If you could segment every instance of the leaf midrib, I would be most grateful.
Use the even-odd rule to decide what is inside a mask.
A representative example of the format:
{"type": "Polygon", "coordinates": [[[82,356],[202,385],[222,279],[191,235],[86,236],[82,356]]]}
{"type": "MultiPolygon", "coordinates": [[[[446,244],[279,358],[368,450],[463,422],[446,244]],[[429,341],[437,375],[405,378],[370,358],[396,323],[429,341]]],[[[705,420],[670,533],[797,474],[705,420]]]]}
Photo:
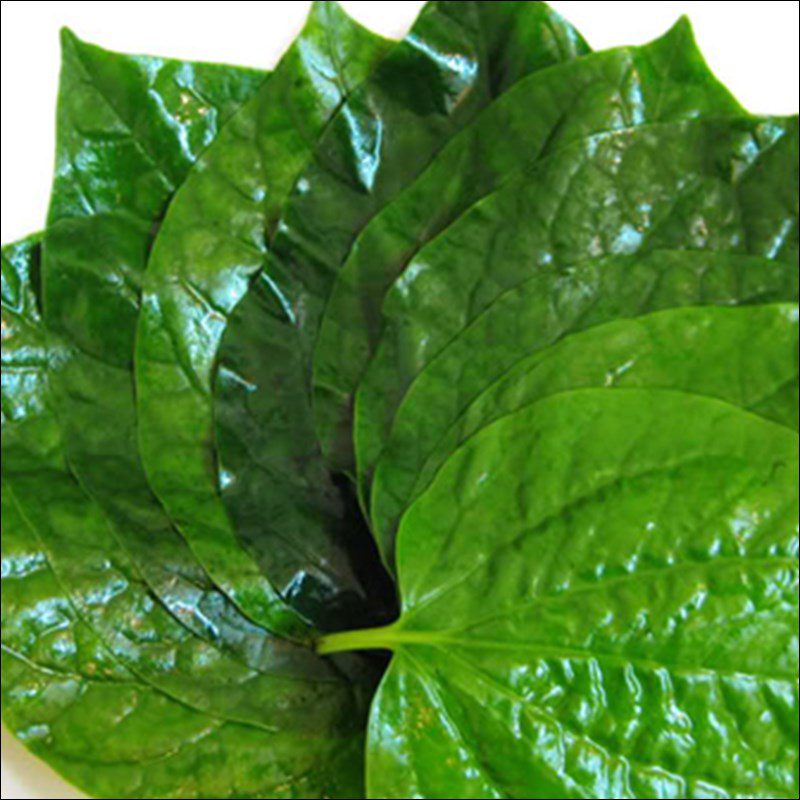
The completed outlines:
{"type": "Polygon", "coordinates": [[[527,653],[538,659],[580,660],[585,661],[589,660],[604,661],[621,666],[630,665],[656,671],[665,669],[674,674],[693,675],[707,675],[713,677],[754,679],[762,681],[796,684],[798,680],[797,674],[777,672],[762,672],[719,668],[702,665],[685,665],[669,661],[631,656],[594,649],[553,645],[544,645],[521,642],[448,636],[436,631],[413,631],[393,630],[381,638],[377,637],[372,647],[380,647],[379,642],[398,653],[409,647],[430,647],[447,654],[452,652],[452,647],[470,651],[490,650],[498,652],[527,653]]]}
{"type": "MultiPolygon", "coordinates": [[[[85,75],[86,79],[103,100],[107,106],[128,131],[132,140],[140,151],[164,180],[169,192],[174,193],[177,188],[164,166],[160,161],[157,153],[151,152],[131,121],[126,119],[112,98],[95,79],[94,74],[78,43],[73,41],[70,46],[85,75]]],[[[148,94],[152,90],[148,87],[148,94]]]]}

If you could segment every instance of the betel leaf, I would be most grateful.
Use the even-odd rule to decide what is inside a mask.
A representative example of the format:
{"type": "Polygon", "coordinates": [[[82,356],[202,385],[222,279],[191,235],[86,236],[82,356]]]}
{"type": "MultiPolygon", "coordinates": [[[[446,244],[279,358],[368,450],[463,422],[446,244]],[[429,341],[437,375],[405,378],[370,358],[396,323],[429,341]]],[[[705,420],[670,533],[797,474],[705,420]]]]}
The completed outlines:
{"type": "MultiPolygon", "coordinates": [[[[746,118],[732,120],[702,120],[648,125],[630,130],[599,134],[564,148],[474,207],[417,255],[386,296],[382,341],[359,388],[355,436],[363,491],[392,434],[396,411],[411,406],[402,399],[414,381],[434,360],[445,365],[450,343],[459,348],[459,333],[474,326],[486,332],[506,311],[498,299],[512,294],[518,286],[540,272],[556,280],[585,262],[664,249],[701,250],[759,255],[795,264],[797,259],[797,182],[786,178],[797,173],[797,119],[746,118]]],[[[445,420],[442,434],[471,399],[526,351],[505,362],[500,358],[514,350],[514,342],[506,342],[497,352],[460,350],[470,360],[469,383],[461,381],[456,391],[436,396],[437,409],[429,409],[432,420],[445,420]]],[[[579,280],[562,302],[576,313],[590,307],[579,280]]],[[[624,314],[626,299],[620,295],[618,316],[624,314]]],[[[378,531],[379,543],[387,544],[387,532],[378,531]]]]}
{"type": "MultiPolygon", "coordinates": [[[[522,360],[480,394],[436,445],[416,479],[412,499],[420,495],[452,452],[483,427],[546,396],[571,389],[591,387],[622,388],[639,387],[676,389],[719,398],[797,431],[798,427],[798,319],[797,304],[781,303],[738,307],[696,306],[660,311],[629,319],[623,318],[572,335],[522,360]]],[[[376,508],[391,490],[394,476],[388,470],[375,485],[376,508]]],[[[770,273],[761,263],[749,264],[759,272],[751,277],[763,278],[770,273]]],[[[733,256],[733,261],[747,262],[756,260],[733,256]]],[[[738,301],[747,303],[751,298],[739,294],[738,301]]]]}
{"type": "MultiPolygon", "coordinates": [[[[310,400],[311,357],[317,327],[331,281],[356,233],[388,200],[429,163],[439,149],[491,99],[527,73],[584,52],[584,44],[571,28],[542,3],[429,3],[410,32],[334,116],[293,189],[277,227],[264,270],[230,318],[220,349],[215,407],[222,494],[240,539],[291,602],[295,594],[318,599],[314,619],[325,628],[342,615],[336,604],[351,603],[345,590],[355,583],[344,570],[346,553],[360,583],[371,582],[378,597],[393,597],[375,562],[374,547],[348,483],[330,477],[315,435],[310,400]]],[[[385,610],[373,604],[382,616],[393,613],[393,602],[385,610]]]]}
{"type": "Polygon", "coordinates": [[[2,492],[3,542],[2,644],[2,701],[4,722],[27,747],[68,780],[92,796],[125,798],[278,797],[314,796],[329,791],[348,797],[360,784],[361,760],[342,749],[339,759],[323,767],[326,777],[309,770],[323,765],[296,757],[308,746],[301,736],[277,735],[252,726],[228,722],[192,710],[149,685],[123,666],[68,600],[43,551],[29,533],[4,484],[2,492]],[[286,774],[286,764],[291,762],[297,774],[286,774]]]}
{"type": "MultiPolygon", "coordinates": [[[[315,618],[320,597],[362,620],[370,613],[364,594],[346,561],[340,558],[326,566],[326,580],[310,586],[302,572],[281,584],[280,575],[264,575],[257,559],[242,546],[219,498],[211,422],[210,389],[218,342],[229,313],[264,260],[267,229],[322,129],[346,96],[361,83],[384,54],[388,43],[357,25],[334,3],[316,3],[306,26],[255,98],[236,115],[203,157],[173,201],[153,249],[147,271],[137,341],[137,385],[140,452],[151,486],[211,577],[245,614],[272,630],[294,632],[296,625],[285,617],[287,609],[302,625],[329,621],[315,618]]],[[[344,625],[341,612],[333,615],[339,626],[344,625]]]]}
{"type": "Polygon", "coordinates": [[[23,744],[84,790],[99,797],[499,797],[739,798],[799,796],[798,587],[798,119],[748,116],[707,69],[685,20],[651,44],[592,55],[576,31],[542,2],[443,2],[428,2],[407,37],[394,44],[363,30],[333,2],[315,2],[305,28],[272,73],[110,53],[64,34],[54,189],[46,232],[2,250],[1,632],[2,719],[23,744]]]}
{"type": "Polygon", "coordinates": [[[82,486],[110,517],[120,542],[150,588],[182,624],[214,644],[235,652],[246,664],[257,666],[263,649],[263,633],[243,618],[208,578],[151,493],[138,456],[131,370],[139,288],[152,239],[170,198],[198,156],[232,114],[263,82],[264,74],[254,71],[118,55],[84,44],[65,31],[57,132],[57,168],[44,247],[42,271],[44,313],[49,327],[61,336],[60,356],[48,374],[69,464],[82,486]]]}
{"type": "MultiPolygon", "coordinates": [[[[634,318],[656,310],[696,305],[733,305],[798,300],[798,271],[795,264],[767,258],[701,251],[659,251],[632,256],[612,256],[595,261],[585,261],[567,270],[540,269],[516,289],[505,294],[431,362],[411,386],[396,415],[391,438],[375,472],[372,494],[372,517],[390,555],[399,516],[450,452],[450,432],[463,423],[468,428],[481,416],[478,405],[491,414],[493,380],[502,394],[502,386],[518,381],[519,397],[526,393],[521,377],[524,365],[549,354],[548,346],[577,331],[586,331],[610,321],[634,318]]],[[[707,352],[697,350],[697,364],[706,363],[707,352]]],[[[568,381],[579,372],[570,369],[563,375],[568,381]]],[[[664,346],[678,346],[677,331],[675,341],[668,339],[664,346]]],[[[759,391],[759,382],[754,378],[753,391],[759,391]]],[[[695,362],[689,360],[684,367],[690,370],[695,362]]],[[[724,338],[716,347],[727,346],[724,338]]]]}
{"type": "Polygon", "coordinates": [[[175,189],[181,184],[192,164],[239,107],[255,94],[267,75],[263,71],[142,56],[128,56],[106,51],[81,41],[68,30],[62,31],[62,64],[58,99],[56,167],[46,239],[53,268],[44,288],[47,296],[55,295],[63,305],[52,313],[50,325],[77,342],[82,349],[109,362],[130,365],[132,356],[132,331],[138,311],[138,290],[153,234],[175,189]]]}
{"type": "Polygon", "coordinates": [[[237,335],[228,348],[216,384],[216,441],[222,480],[221,493],[240,541],[258,556],[263,571],[273,580],[280,578],[285,598],[296,605],[300,594],[302,606],[322,631],[353,626],[364,618],[362,593],[374,598],[369,607],[370,626],[389,622],[396,614],[395,591],[379,564],[372,539],[346,481],[333,481],[320,457],[308,401],[307,352],[300,347],[294,329],[283,322],[270,326],[270,309],[263,313],[240,316],[230,332],[240,334],[246,324],[246,336],[237,335]],[[348,586],[360,587],[358,594],[348,586]],[[332,584],[330,574],[338,576],[332,584]]]}
{"type": "Polygon", "coordinates": [[[711,74],[697,48],[688,20],[683,19],[658,40],[639,48],[620,48],[590,55],[531,74],[502,95],[440,153],[425,172],[369,223],[356,241],[335,282],[319,332],[314,355],[314,408],[318,434],[327,460],[333,468],[354,473],[351,430],[353,395],[379,339],[382,302],[387,289],[417,251],[471,206],[512,177],[571,142],[597,133],[668,120],[688,119],[703,115],[723,116],[743,113],[739,105],[711,74]]]}
{"type": "MultiPolygon", "coordinates": [[[[354,94],[333,119],[295,185],[275,233],[270,268],[289,270],[313,301],[320,292],[324,303],[331,283],[361,228],[395,195],[423,170],[453,135],[471,121],[485,106],[527,75],[583,54],[588,48],[574,29],[544,3],[493,2],[429,2],[406,37],[377,68],[373,76],[354,94]]],[[[290,293],[287,300],[300,302],[290,293]]]]}
{"type": "Polygon", "coordinates": [[[370,691],[368,675],[354,682],[334,663],[324,661],[308,650],[261,632],[253,665],[202,640],[177,621],[148,589],[99,506],[90,498],[69,469],[50,390],[50,372],[65,353],[58,339],[44,328],[40,314],[38,238],[3,249],[2,266],[2,569],[3,717],[28,745],[89,791],[105,785],[108,796],[157,797],[166,789],[170,797],[204,797],[211,790],[233,798],[243,793],[353,797],[361,791],[362,724],[370,691]],[[125,760],[114,759],[115,746],[129,755],[125,760]],[[85,714],[103,703],[96,720],[85,714]],[[97,738],[101,726],[110,739],[97,738]],[[210,756],[214,767],[202,764],[210,756]]]}
{"type": "Polygon", "coordinates": [[[798,730],[798,438],[795,432],[719,401],[679,392],[632,389],[591,389],[554,395],[486,427],[456,452],[404,519],[398,539],[398,570],[403,599],[403,617],[389,629],[333,635],[321,648],[328,651],[358,647],[392,648],[395,657],[373,706],[368,745],[368,789],[372,797],[691,798],[709,797],[766,798],[797,796],[798,730]]]}

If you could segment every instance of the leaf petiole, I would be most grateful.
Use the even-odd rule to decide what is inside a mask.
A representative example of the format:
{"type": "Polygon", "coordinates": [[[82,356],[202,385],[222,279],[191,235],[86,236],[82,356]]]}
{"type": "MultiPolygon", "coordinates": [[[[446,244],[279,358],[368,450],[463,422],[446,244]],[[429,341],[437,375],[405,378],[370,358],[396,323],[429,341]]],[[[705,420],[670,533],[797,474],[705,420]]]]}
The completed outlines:
{"type": "Polygon", "coordinates": [[[387,626],[360,630],[343,631],[326,635],[317,640],[316,650],[321,655],[328,655],[345,652],[367,650],[395,650],[401,638],[395,624],[387,626]]]}

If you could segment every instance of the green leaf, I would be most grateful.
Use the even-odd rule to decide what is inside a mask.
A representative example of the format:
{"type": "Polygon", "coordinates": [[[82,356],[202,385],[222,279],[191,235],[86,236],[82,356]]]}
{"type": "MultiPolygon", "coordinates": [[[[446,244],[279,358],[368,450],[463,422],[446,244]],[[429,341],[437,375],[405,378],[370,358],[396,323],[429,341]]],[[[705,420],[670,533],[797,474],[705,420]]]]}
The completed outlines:
{"type": "Polygon", "coordinates": [[[349,484],[333,480],[321,458],[310,413],[307,377],[307,353],[299,344],[295,329],[281,321],[270,325],[270,311],[251,304],[247,308],[258,312],[237,316],[234,333],[217,377],[216,436],[222,495],[239,540],[257,556],[263,573],[283,587],[282,595],[324,631],[389,623],[396,615],[395,592],[382,569],[370,533],[363,520],[349,484]]]}
{"type": "Polygon", "coordinates": [[[83,42],[68,30],[62,31],[62,64],[58,99],[56,169],[46,236],[47,258],[52,264],[44,286],[45,300],[53,306],[49,324],[91,354],[106,361],[128,367],[132,359],[132,335],[138,310],[138,292],[152,237],[173,194],[201,152],[213,141],[226,121],[255,94],[267,75],[257,70],[113,53],[83,42]]]}
{"type": "MultiPolygon", "coordinates": [[[[400,516],[452,450],[456,428],[477,430],[483,413],[489,419],[501,415],[505,396],[527,398],[526,368],[562,351],[552,344],[580,330],[588,333],[565,340],[563,351],[578,359],[578,348],[586,348],[597,330],[595,367],[605,363],[609,374],[636,360],[636,342],[646,347],[647,339],[619,340],[620,349],[630,345],[630,353],[601,349],[607,345],[604,335],[613,336],[618,330],[643,333],[639,325],[675,320],[676,329],[666,334],[661,345],[667,359],[671,347],[692,352],[694,358],[655,366],[672,370],[655,376],[677,381],[673,388],[693,389],[692,380],[709,387],[716,355],[731,344],[727,336],[758,336],[759,330],[737,332],[738,328],[711,328],[711,320],[757,319],[760,312],[747,310],[741,317],[715,317],[691,309],[674,317],[667,315],[634,320],[655,310],[698,305],[732,306],[798,299],[798,270],[794,264],[757,257],[698,251],[658,251],[638,256],[616,256],[582,263],[566,271],[541,270],[501,298],[425,369],[411,386],[397,412],[390,439],[376,469],[372,493],[372,517],[390,555],[400,516]],[[683,336],[704,334],[705,349],[687,345],[678,335],[681,321],[688,326],[683,336]],[[701,313],[697,327],[689,323],[695,313],[701,313]],[[619,364],[608,363],[616,352],[619,364]],[[682,377],[678,370],[692,371],[682,377]],[[714,340],[711,329],[721,337],[714,340]]],[[[582,369],[586,364],[582,356],[573,364],[565,365],[559,379],[602,385],[606,374],[582,369]]],[[[736,372],[724,373],[726,398],[735,399],[740,391],[762,392],[764,374],[753,372],[748,385],[730,384],[736,372]]],[[[797,367],[790,350],[779,354],[787,360],[773,366],[784,377],[797,367]]],[[[779,316],[776,324],[784,326],[784,342],[794,334],[789,320],[779,316]]],[[[778,421],[788,421],[791,413],[782,407],[788,398],[782,397],[778,421]]],[[[728,368],[742,358],[735,349],[728,352],[728,368]]],[[[637,380],[640,374],[635,368],[619,380],[637,380]]]]}
{"type": "MultiPolygon", "coordinates": [[[[394,612],[392,588],[386,583],[352,491],[345,482],[332,479],[322,458],[313,425],[309,379],[317,327],[332,280],[358,230],[431,160],[441,147],[496,95],[527,73],[584,51],[584,46],[573,30],[542,3],[429,3],[407,38],[394,49],[335,115],[294,187],[276,231],[266,268],[232,315],[220,348],[215,407],[223,496],[239,537],[284,596],[324,628],[357,625],[351,609],[360,596],[370,597],[374,625],[394,612]]],[[[210,354],[216,350],[216,339],[208,344],[210,354]]]]}
{"type": "Polygon", "coordinates": [[[390,647],[396,655],[373,706],[369,736],[368,787],[372,797],[615,797],[619,798],[792,797],[798,793],[798,491],[798,437],[794,431],[715,400],[678,392],[634,389],[587,389],[546,398],[483,429],[455,453],[403,520],[398,542],[398,567],[403,596],[403,618],[390,629],[334,635],[322,645],[323,652],[362,647],[390,647]]]}
{"type": "MultiPolygon", "coordinates": [[[[431,416],[443,421],[442,434],[475,396],[527,351],[528,340],[517,350],[513,339],[498,339],[500,347],[475,351],[460,346],[460,332],[480,329],[482,337],[497,335],[491,329],[504,323],[506,301],[526,281],[543,275],[546,302],[537,306],[538,312],[560,314],[576,317],[591,309],[594,294],[579,278],[583,270],[616,262],[613,257],[670,249],[752,254],[796,265],[798,248],[797,144],[798,126],[797,119],[750,118],[657,124],[598,135],[572,145],[540,163],[532,173],[510,183],[474,207],[417,255],[391,289],[384,304],[384,327],[380,345],[358,390],[355,436],[363,492],[397,424],[395,414],[412,405],[403,398],[429,365],[452,369],[449,350],[471,361],[466,378],[436,397],[431,416]],[[558,282],[563,283],[564,295],[558,296],[558,282]]],[[[603,297],[609,311],[602,321],[625,315],[628,299],[622,292],[603,297]]],[[[380,529],[377,537],[389,560],[391,534],[380,529]]],[[[534,336],[539,328],[536,312],[525,320],[534,336]]],[[[795,300],[796,284],[792,295],[771,297],[775,300],[795,300]]]]}
{"type": "Polygon", "coordinates": [[[428,2],[405,40],[391,43],[357,26],[335,2],[314,2],[308,23],[273,72],[109,53],[64,32],[55,176],[47,231],[2,250],[0,629],[2,718],[24,745],[85,791],[100,797],[505,797],[735,798],[799,796],[798,511],[798,119],[749,116],[710,73],[684,20],[651,45],[593,54],[575,30],[542,2],[428,2]]]}
{"type": "MultiPolygon", "coordinates": [[[[297,305],[303,300],[317,302],[316,295],[326,299],[331,285],[357,234],[379,210],[429,164],[445,144],[489,103],[527,75],[584,54],[588,49],[574,29],[544,3],[428,2],[405,40],[395,47],[364,86],[352,96],[335,117],[315,148],[314,156],[296,182],[275,234],[271,268],[290,271],[302,285],[285,292],[288,301],[297,305]],[[298,290],[311,297],[295,297],[298,290]]],[[[279,271],[274,280],[285,277],[279,271]]]]}
{"type": "Polygon", "coordinates": [[[43,327],[39,311],[39,241],[37,237],[2,250],[2,571],[3,717],[26,745],[84,788],[105,796],[148,797],[185,797],[261,795],[355,797],[361,790],[363,720],[371,691],[370,678],[356,662],[326,662],[307,650],[240,623],[237,640],[216,643],[194,635],[170,613],[150,590],[106,516],[70,472],[50,389],[51,371],[70,351],[43,327]]]}
{"type": "MultiPolygon", "coordinates": [[[[176,701],[121,665],[122,658],[81,618],[48,563],[48,557],[19,514],[4,477],[2,493],[3,538],[2,647],[2,691],[3,721],[26,747],[91,796],[132,798],[275,797],[354,797],[363,781],[360,736],[354,732],[352,738],[310,742],[306,733],[292,729],[276,731],[231,722],[192,709],[176,701]]],[[[81,506],[59,508],[82,513],[81,506]]],[[[40,487],[40,496],[57,501],[40,487]]]]}
{"type": "Polygon", "coordinates": [[[382,302],[387,290],[418,250],[483,197],[498,189],[503,183],[572,142],[596,134],[655,122],[741,114],[741,107],[712,76],[696,46],[689,23],[684,18],[664,36],[645,47],[616,49],[591,55],[531,74],[506,92],[443,149],[425,172],[369,223],[357,239],[336,280],[321,325],[314,357],[314,408],[318,434],[327,460],[334,468],[353,474],[352,411],[354,393],[379,340],[382,302]]]}
{"type": "MultiPolygon", "coordinates": [[[[284,599],[295,600],[291,586],[304,598],[307,587],[303,574],[289,576],[285,584],[276,575],[264,576],[259,561],[242,546],[220,500],[211,423],[211,383],[218,343],[229,313],[263,263],[267,230],[321,131],[348,93],[363,81],[386,51],[388,43],[357,26],[335,3],[316,3],[306,26],[255,98],[234,117],[198,164],[173,201],[153,249],[147,272],[138,332],[136,380],[141,458],[152,488],[210,576],[247,616],[269,629],[293,634],[313,621],[301,601],[289,609],[284,599]]],[[[333,603],[339,591],[364,599],[359,585],[336,585],[325,594],[333,603]]]]}
{"type": "Polygon", "coordinates": [[[231,648],[248,664],[258,663],[264,634],[243,618],[208,578],[150,490],[138,456],[132,373],[133,344],[141,280],[151,243],[168,202],[203,148],[216,137],[221,126],[263,84],[263,73],[148,58],[121,56],[84,44],[67,32],[64,41],[57,135],[57,169],[43,254],[44,313],[49,327],[63,336],[58,360],[48,375],[69,464],[83,488],[110,518],[122,546],[154,593],[185,626],[215,645],[231,648]]]}
{"type": "MultiPolygon", "coordinates": [[[[619,388],[642,387],[680,390],[721,399],[798,431],[798,316],[796,303],[737,307],[693,307],[665,310],[630,319],[619,319],[570,336],[523,359],[479,395],[440,440],[416,479],[412,500],[420,495],[452,452],[483,427],[546,396],[571,389],[594,387],[619,388]]],[[[393,489],[406,477],[395,462],[384,462],[385,471],[375,483],[376,508],[393,495],[393,489]]]]}

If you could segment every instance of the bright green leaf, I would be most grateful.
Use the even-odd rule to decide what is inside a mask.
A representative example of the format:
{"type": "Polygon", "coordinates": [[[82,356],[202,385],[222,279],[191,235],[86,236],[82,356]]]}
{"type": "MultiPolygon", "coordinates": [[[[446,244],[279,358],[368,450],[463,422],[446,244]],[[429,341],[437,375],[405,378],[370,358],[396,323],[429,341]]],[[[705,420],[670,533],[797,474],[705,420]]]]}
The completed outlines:
{"type": "Polygon", "coordinates": [[[373,706],[368,749],[368,781],[370,797],[689,798],[768,798],[797,796],[798,788],[798,434],[719,401],[677,392],[631,389],[591,389],[554,395],[486,427],[456,452],[404,519],[398,539],[398,570],[404,605],[401,620],[389,629],[333,635],[322,651],[373,647],[393,649],[394,659],[373,706]]]}

